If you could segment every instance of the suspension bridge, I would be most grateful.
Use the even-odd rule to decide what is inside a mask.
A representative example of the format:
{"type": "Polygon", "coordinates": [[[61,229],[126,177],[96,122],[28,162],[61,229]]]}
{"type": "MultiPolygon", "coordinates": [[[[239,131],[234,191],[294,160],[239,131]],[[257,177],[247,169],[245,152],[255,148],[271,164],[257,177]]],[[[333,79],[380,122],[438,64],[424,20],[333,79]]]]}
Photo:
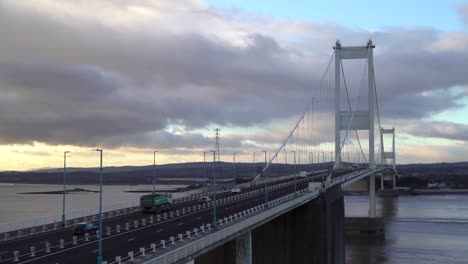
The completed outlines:
{"type": "MultiPolygon", "coordinates": [[[[72,236],[71,228],[75,223],[83,221],[97,221],[97,214],[68,220],[64,228],[53,223],[0,233],[0,263],[96,263],[99,232],[102,232],[103,263],[201,263],[344,263],[344,242],[345,224],[343,190],[359,190],[369,192],[369,213],[365,223],[374,223],[376,218],[375,200],[376,192],[376,178],[381,180],[380,188],[384,190],[384,181],[394,182],[389,193],[395,193],[395,128],[382,128],[373,59],[374,45],[370,39],[365,46],[343,46],[338,40],[318,86],[313,87],[306,107],[284,139],[268,158],[265,150],[265,164],[250,182],[241,185],[242,193],[211,189],[209,193],[176,199],[171,211],[155,215],[142,215],[137,206],[105,212],[103,229],[82,237],[72,236]],[[203,195],[214,197],[212,201],[200,204],[197,199],[203,195]],[[387,134],[392,134],[391,147],[385,148],[384,140],[387,134]],[[348,61],[362,61],[349,67],[348,61]]],[[[371,225],[365,231],[382,232],[371,225]]]]}

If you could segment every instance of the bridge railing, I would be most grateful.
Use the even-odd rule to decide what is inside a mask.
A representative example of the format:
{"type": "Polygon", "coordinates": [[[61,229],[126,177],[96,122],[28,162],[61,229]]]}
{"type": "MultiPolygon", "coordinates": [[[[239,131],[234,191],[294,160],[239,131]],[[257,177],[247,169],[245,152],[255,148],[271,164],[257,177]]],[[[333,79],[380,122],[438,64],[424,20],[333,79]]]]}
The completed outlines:
{"type": "MultiPolygon", "coordinates": [[[[0,224],[0,241],[5,241],[24,237],[50,231],[57,230],[61,228],[66,228],[74,225],[80,222],[97,221],[99,216],[99,208],[91,208],[87,209],[67,213],[67,219],[65,227],[62,227],[61,219],[61,215],[56,215],[40,217],[26,220],[0,224]]],[[[107,219],[134,213],[140,211],[139,203],[138,199],[133,201],[129,201],[106,206],[103,207],[103,219],[107,219]]],[[[189,202],[197,199],[203,195],[199,190],[189,195],[173,199],[175,204],[180,203],[189,202]]]]}
{"type": "Polygon", "coordinates": [[[313,199],[319,195],[319,184],[312,185],[307,188],[299,190],[297,194],[293,193],[284,196],[273,200],[268,203],[269,207],[266,211],[264,205],[256,206],[234,215],[236,217],[227,217],[217,229],[210,229],[210,233],[194,233],[190,232],[192,236],[183,236],[184,242],[176,244],[169,242],[164,244],[165,249],[163,249],[161,244],[153,244],[147,248],[141,248],[140,252],[132,255],[132,260],[138,256],[141,258],[137,263],[146,264],[166,264],[193,259],[200,251],[213,248],[223,242],[230,240],[249,230],[266,222],[277,215],[282,214],[313,199]],[[150,255],[154,253],[158,255],[150,255]]]}

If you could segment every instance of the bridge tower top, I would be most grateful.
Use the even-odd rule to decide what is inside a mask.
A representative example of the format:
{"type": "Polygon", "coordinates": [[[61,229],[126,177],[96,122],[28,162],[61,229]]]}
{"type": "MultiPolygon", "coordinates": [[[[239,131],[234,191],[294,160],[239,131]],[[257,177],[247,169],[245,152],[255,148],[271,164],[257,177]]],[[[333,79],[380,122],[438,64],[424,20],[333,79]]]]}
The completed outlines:
{"type": "Polygon", "coordinates": [[[391,129],[386,129],[382,128],[380,129],[381,141],[382,142],[381,147],[381,154],[382,164],[385,164],[387,159],[391,159],[392,160],[392,164],[391,164],[394,170],[396,169],[396,162],[395,143],[395,129],[394,127],[391,129]],[[385,151],[383,141],[384,143],[383,138],[384,134],[392,134],[392,151],[385,151]]]}

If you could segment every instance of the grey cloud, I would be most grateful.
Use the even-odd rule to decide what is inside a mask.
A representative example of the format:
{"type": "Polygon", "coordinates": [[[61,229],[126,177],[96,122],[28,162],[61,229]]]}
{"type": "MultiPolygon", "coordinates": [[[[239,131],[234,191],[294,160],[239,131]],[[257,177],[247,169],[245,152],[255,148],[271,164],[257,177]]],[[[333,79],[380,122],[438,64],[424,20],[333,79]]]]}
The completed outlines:
{"type": "Polygon", "coordinates": [[[449,122],[434,121],[432,122],[419,122],[419,123],[407,126],[404,130],[408,133],[418,137],[424,137],[439,138],[455,140],[462,141],[468,141],[468,125],[449,122]]]}
{"type": "Polygon", "coordinates": [[[399,119],[416,119],[430,116],[448,109],[455,109],[463,106],[455,101],[458,98],[446,92],[439,91],[438,93],[427,95],[404,93],[397,95],[390,101],[384,100],[390,96],[380,96],[380,102],[383,106],[380,111],[384,114],[382,118],[399,119]]]}
{"type": "MultiPolygon", "coordinates": [[[[0,64],[0,91],[2,95],[0,107],[0,143],[28,143],[39,141],[51,144],[70,144],[86,146],[103,145],[115,147],[128,145],[142,147],[152,145],[200,147],[209,144],[209,140],[201,135],[189,134],[174,135],[163,131],[169,123],[179,123],[188,129],[208,127],[212,124],[247,127],[264,125],[273,120],[295,116],[302,111],[319,84],[319,80],[328,61],[331,47],[337,38],[341,38],[344,45],[362,43],[371,35],[377,45],[375,61],[378,88],[384,116],[391,118],[420,118],[458,105],[452,96],[431,97],[433,106],[417,96],[422,92],[468,83],[465,70],[468,54],[458,51],[430,51],[424,48],[438,39],[441,33],[431,29],[391,29],[371,34],[364,30],[353,30],[333,25],[301,23],[293,29],[298,36],[298,43],[291,43],[281,38],[281,30],[289,30],[287,25],[270,24],[264,29],[257,20],[251,31],[249,21],[230,16],[215,8],[196,9],[190,0],[180,3],[164,4],[160,7],[187,4],[189,19],[174,21],[167,28],[162,21],[137,28],[113,27],[95,19],[53,16],[4,2],[0,16],[0,35],[11,36],[2,42],[0,64]],[[236,45],[220,36],[229,32],[244,31],[243,45],[236,45]],[[188,21],[200,26],[199,31],[177,29],[191,26],[188,21]]],[[[234,148],[242,144],[240,137],[225,145],[234,148]]],[[[165,10],[148,3],[148,7],[164,14],[165,10]]],[[[124,1],[120,4],[135,3],[145,5],[145,1],[124,1]]]]}

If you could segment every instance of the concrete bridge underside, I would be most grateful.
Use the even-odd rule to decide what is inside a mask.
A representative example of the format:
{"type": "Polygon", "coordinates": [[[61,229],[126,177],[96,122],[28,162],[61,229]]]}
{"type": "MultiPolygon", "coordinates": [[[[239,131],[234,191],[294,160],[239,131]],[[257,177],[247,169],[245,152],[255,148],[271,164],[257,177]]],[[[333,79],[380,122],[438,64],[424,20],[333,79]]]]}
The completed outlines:
{"type": "Polygon", "coordinates": [[[344,264],[344,201],[340,185],[327,189],[320,190],[320,196],[312,201],[276,218],[253,230],[248,232],[239,238],[231,241],[195,259],[195,264],[246,264],[255,263],[260,264],[264,263],[275,264],[293,263],[298,264],[344,264]]]}

